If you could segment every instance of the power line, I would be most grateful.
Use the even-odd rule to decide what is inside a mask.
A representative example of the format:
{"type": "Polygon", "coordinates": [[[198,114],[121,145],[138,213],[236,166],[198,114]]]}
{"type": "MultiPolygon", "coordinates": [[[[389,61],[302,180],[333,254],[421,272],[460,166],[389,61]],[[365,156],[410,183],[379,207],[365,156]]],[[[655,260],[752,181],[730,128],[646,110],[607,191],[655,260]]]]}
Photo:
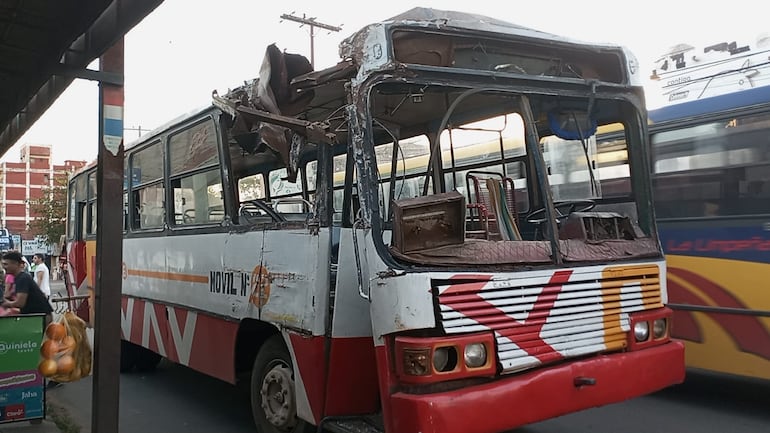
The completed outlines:
{"type": "Polygon", "coordinates": [[[126,131],[138,131],[139,138],[140,136],[141,138],[142,132],[148,132],[152,130],[147,128],[142,128],[140,124],[138,127],[124,127],[123,130],[126,131]]]}
{"type": "Polygon", "coordinates": [[[341,26],[334,26],[316,21],[316,17],[306,17],[305,13],[301,17],[293,15],[294,11],[290,14],[283,14],[279,17],[283,20],[286,20],[296,22],[302,25],[308,25],[310,28],[310,60],[311,66],[314,70],[314,31],[316,27],[333,32],[338,32],[342,29],[341,26]]]}

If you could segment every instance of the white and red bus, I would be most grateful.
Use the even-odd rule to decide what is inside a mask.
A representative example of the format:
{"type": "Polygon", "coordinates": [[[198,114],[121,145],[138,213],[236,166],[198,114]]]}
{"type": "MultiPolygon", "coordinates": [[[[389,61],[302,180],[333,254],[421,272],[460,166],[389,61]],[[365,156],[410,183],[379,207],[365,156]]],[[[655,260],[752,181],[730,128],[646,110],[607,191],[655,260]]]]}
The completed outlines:
{"type": "MultiPolygon", "coordinates": [[[[634,56],[621,47],[578,42],[485,17],[419,8],[362,29],[341,43],[339,64],[313,72],[306,58],[268,47],[260,78],[213,99],[212,105],[176,119],[126,147],[125,158],[122,312],[122,369],[152,369],[162,357],[231,383],[248,380],[255,423],[261,433],[306,431],[319,424],[331,431],[355,424],[360,431],[460,433],[498,432],[571,412],[633,398],[684,380],[683,345],[669,339],[671,311],[667,308],[666,271],[652,207],[646,115],[640,74],[634,56]],[[602,161],[597,160],[595,131],[604,125],[621,125],[625,139],[617,146],[628,181],[620,188],[603,181],[602,161]]],[[[74,295],[95,291],[95,170],[91,167],[71,178],[67,246],[74,295]]]]}

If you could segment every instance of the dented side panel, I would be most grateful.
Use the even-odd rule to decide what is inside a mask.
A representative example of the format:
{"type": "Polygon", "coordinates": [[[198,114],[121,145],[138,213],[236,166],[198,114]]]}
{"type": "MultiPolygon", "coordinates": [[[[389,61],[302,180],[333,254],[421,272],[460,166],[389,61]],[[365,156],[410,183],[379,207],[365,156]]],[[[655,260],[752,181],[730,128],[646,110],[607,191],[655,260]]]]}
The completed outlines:
{"type": "Polygon", "coordinates": [[[396,276],[377,277],[371,281],[371,310],[374,335],[378,345],[382,345],[381,336],[402,331],[431,328],[437,326],[433,310],[433,297],[431,291],[430,275],[426,273],[410,273],[396,276]]]}
{"type": "Polygon", "coordinates": [[[281,327],[287,327],[323,336],[328,302],[328,272],[329,250],[320,246],[328,244],[328,230],[323,235],[312,234],[306,229],[291,229],[190,235],[167,238],[131,238],[124,241],[124,269],[123,294],[159,302],[183,306],[231,319],[255,318],[272,322],[281,327]]]}

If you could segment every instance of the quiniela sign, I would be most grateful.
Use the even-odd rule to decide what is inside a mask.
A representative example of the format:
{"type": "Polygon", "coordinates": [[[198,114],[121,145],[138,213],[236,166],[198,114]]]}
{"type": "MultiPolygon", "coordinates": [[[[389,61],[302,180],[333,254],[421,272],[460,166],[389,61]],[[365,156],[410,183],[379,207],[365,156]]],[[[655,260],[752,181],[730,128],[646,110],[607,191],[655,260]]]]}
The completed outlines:
{"type": "Polygon", "coordinates": [[[10,422],[43,418],[45,414],[45,394],[43,377],[36,369],[40,359],[39,347],[43,337],[43,315],[24,315],[0,317],[0,424],[10,422]]]}

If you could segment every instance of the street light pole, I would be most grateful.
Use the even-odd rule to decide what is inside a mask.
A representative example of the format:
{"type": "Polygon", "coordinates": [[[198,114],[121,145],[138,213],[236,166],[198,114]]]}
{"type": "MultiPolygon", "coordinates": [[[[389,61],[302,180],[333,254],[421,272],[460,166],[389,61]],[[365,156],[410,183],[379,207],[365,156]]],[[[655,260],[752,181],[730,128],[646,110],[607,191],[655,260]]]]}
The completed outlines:
{"type": "Polygon", "coordinates": [[[279,17],[283,20],[293,21],[310,27],[310,60],[311,66],[314,70],[314,31],[316,27],[335,32],[341,31],[341,27],[326,24],[316,21],[315,17],[307,18],[304,13],[301,17],[296,16],[292,14],[283,14],[279,17]]]}

